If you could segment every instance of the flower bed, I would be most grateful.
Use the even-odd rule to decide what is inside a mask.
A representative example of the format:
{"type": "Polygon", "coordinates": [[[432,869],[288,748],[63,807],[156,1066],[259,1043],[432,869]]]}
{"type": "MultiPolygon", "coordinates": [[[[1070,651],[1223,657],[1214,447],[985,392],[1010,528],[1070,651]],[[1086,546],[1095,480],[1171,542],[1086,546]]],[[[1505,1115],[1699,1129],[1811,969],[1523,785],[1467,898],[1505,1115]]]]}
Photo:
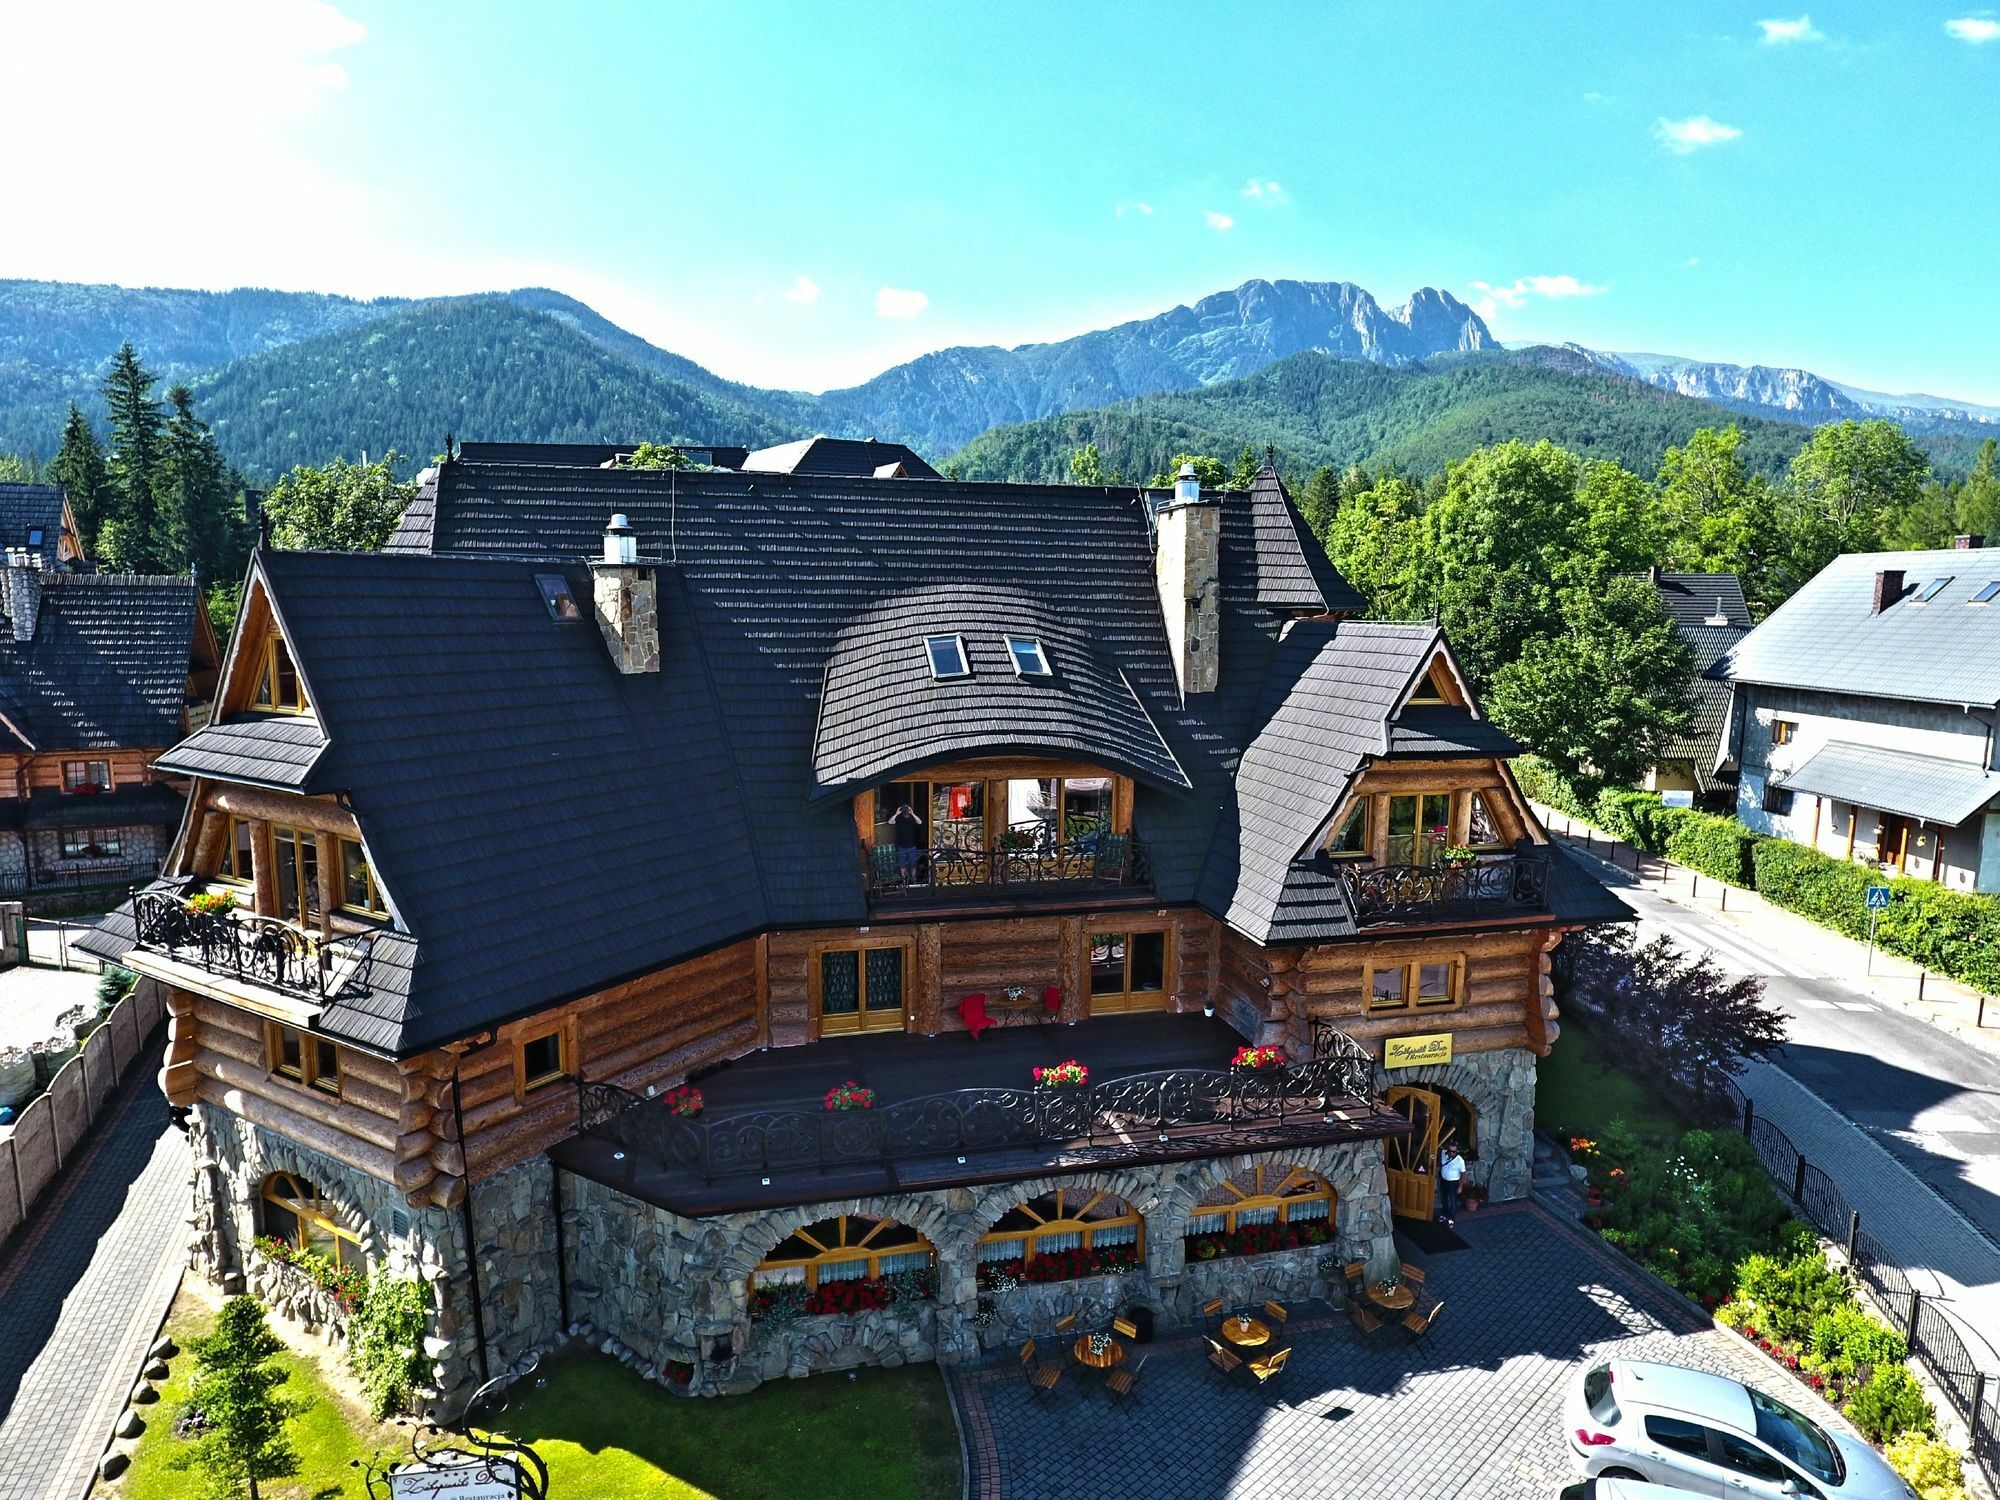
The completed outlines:
{"type": "Polygon", "coordinates": [[[1140,1264],[1137,1247],[1126,1245],[1041,1252],[1031,1260],[1016,1258],[984,1263],[977,1268],[976,1279],[980,1291],[1007,1290],[1019,1285],[1071,1280],[1134,1269],[1140,1264]]]}
{"type": "Polygon", "coordinates": [[[753,1322],[785,1323],[802,1316],[837,1314],[848,1315],[928,1299],[933,1293],[931,1274],[928,1270],[910,1270],[877,1277],[822,1282],[817,1289],[808,1289],[803,1282],[772,1283],[753,1287],[748,1311],[753,1322]]]}
{"type": "Polygon", "coordinates": [[[1331,1225],[1323,1220],[1293,1224],[1245,1225],[1233,1231],[1190,1234],[1185,1239],[1185,1258],[1191,1263],[1230,1257],[1261,1255],[1280,1251],[1329,1244],[1333,1238],[1331,1225]]]}
{"type": "Polygon", "coordinates": [[[325,1256],[303,1250],[270,1236],[260,1236],[254,1242],[254,1249],[267,1260],[294,1273],[312,1286],[328,1293],[343,1312],[352,1313],[360,1303],[366,1290],[366,1277],[356,1269],[337,1265],[325,1256]]]}

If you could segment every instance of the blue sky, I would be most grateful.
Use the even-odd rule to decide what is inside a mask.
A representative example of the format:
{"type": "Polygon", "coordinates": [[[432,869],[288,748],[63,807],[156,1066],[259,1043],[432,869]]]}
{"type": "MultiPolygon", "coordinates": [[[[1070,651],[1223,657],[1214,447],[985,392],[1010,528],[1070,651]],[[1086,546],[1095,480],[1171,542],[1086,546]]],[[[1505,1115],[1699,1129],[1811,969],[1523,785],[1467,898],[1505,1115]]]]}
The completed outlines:
{"type": "Polygon", "coordinates": [[[1500,336],[1803,366],[1855,384],[2000,401],[2000,10],[1961,3],[1762,5],[1308,4],[1273,6],[633,4],[218,0],[193,6],[13,7],[0,20],[0,55],[80,59],[85,66],[15,69],[0,109],[11,158],[0,275],[414,295],[543,282],[575,294],[626,326],[736,379],[813,388],[859,380],[911,354],[957,342],[1024,342],[1145,315],[1257,276],[1355,280],[1392,305],[1420,285],[1443,286],[1483,307],[1500,336]],[[143,183],[107,167],[137,114],[161,168],[143,183]]]}

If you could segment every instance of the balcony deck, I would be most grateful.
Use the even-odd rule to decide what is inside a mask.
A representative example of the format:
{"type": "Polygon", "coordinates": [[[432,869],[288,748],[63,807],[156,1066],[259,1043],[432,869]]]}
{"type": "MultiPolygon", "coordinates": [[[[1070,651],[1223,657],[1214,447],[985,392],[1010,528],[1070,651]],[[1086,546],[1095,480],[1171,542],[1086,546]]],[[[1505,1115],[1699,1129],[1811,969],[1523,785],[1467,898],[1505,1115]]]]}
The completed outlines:
{"type": "Polygon", "coordinates": [[[976,1044],[960,1032],[936,1037],[895,1034],[841,1038],[752,1054],[697,1080],[704,1095],[704,1125],[753,1118],[794,1155],[782,1165],[764,1164],[740,1152],[741,1136],[719,1129],[722,1148],[705,1156],[695,1143],[705,1133],[671,1122],[658,1102],[625,1100],[625,1114],[605,1121],[594,1096],[591,1125],[549,1153],[563,1168],[677,1213],[693,1216],[1229,1153],[1382,1137],[1408,1129],[1406,1121],[1373,1098],[1319,1091],[1311,1079],[1258,1080],[1256,1099],[1234,1093],[1224,1071],[1242,1039],[1225,1023],[1199,1016],[1144,1015],[996,1029],[976,1044]],[[1055,1101],[1032,1093],[1031,1068],[1071,1058],[1089,1067],[1092,1089],[1055,1101]],[[876,1092],[873,1120],[823,1112],[826,1090],[849,1080],[876,1092]],[[854,1152],[855,1131],[892,1131],[854,1152]],[[991,1139],[966,1144],[966,1128],[994,1131],[991,1139]],[[891,1127],[900,1114],[911,1117],[909,1129],[891,1127]]]}

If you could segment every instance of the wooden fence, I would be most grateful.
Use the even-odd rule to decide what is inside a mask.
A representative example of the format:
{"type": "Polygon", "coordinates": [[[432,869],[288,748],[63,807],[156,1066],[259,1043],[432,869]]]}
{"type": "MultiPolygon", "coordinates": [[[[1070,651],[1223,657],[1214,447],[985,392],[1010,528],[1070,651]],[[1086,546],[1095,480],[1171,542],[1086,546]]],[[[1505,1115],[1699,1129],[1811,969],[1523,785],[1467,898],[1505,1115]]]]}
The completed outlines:
{"type": "Polygon", "coordinates": [[[107,1107],[118,1086],[145,1054],[147,1044],[165,1016],[158,985],[142,979],[85,1041],[79,1051],[51,1079],[46,1090],[21,1110],[9,1135],[0,1138],[0,1243],[4,1243],[24,1222],[64,1165],[82,1150],[91,1122],[107,1107]]]}

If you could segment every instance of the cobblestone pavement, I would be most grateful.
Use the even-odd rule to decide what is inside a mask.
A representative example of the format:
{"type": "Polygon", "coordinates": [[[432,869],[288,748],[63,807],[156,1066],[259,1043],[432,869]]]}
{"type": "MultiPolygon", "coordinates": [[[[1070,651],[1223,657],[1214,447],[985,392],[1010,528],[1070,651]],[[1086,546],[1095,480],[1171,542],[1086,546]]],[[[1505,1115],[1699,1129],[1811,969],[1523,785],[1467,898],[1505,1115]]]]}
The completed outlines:
{"type": "Polygon", "coordinates": [[[87,1491],[95,1466],[178,1282],[183,1253],[187,1160],[186,1138],[172,1128],[157,1082],[158,1050],[133,1070],[114,1106],[96,1125],[91,1142],[38,1205],[31,1221],[0,1253],[0,1500],[75,1500],[87,1491]]]}
{"type": "Polygon", "coordinates": [[[1262,1392],[1223,1382],[1206,1364],[1198,1337],[1175,1337],[1152,1348],[1129,1412],[1071,1370],[1045,1404],[1035,1403],[1011,1355],[950,1374],[972,1466],[971,1500],[1037,1500],[1065,1496],[1163,1500],[1551,1500],[1573,1476],[1559,1421],[1562,1393],[1580,1360],[1607,1353],[1661,1359],[1751,1381],[1837,1425],[1841,1419],[1733,1335],[1722,1332],[1592,1236],[1536,1207],[1519,1204],[1459,1221],[1470,1249],[1427,1258],[1428,1286],[1446,1305],[1429,1337],[1412,1345],[1397,1333],[1366,1344],[1342,1317],[1316,1306],[1293,1318],[1291,1363],[1275,1388],[1262,1392]]]}

